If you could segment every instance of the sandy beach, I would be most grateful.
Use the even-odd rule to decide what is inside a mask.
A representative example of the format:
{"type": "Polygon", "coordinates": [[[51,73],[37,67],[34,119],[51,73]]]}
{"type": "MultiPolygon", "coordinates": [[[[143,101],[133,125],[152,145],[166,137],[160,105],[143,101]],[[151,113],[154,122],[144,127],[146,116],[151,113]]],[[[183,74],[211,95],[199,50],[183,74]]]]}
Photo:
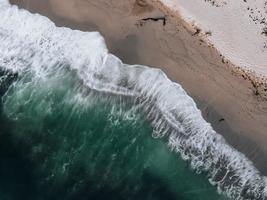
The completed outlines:
{"type": "Polygon", "coordinates": [[[205,119],[212,124],[213,128],[219,133],[223,135],[230,144],[243,153],[254,162],[256,166],[263,174],[267,175],[267,97],[266,80],[262,77],[233,65],[230,61],[224,59],[223,55],[211,44],[205,41],[206,33],[202,33],[199,29],[185,22],[178,13],[173,11],[157,0],[146,1],[140,0],[97,0],[49,0],[12,0],[11,2],[27,9],[34,13],[38,13],[47,16],[58,25],[86,31],[98,31],[104,36],[109,50],[125,62],[131,64],[141,64],[160,68],[167,74],[170,79],[179,83],[197,103],[198,107],[202,112],[205,119]]]}

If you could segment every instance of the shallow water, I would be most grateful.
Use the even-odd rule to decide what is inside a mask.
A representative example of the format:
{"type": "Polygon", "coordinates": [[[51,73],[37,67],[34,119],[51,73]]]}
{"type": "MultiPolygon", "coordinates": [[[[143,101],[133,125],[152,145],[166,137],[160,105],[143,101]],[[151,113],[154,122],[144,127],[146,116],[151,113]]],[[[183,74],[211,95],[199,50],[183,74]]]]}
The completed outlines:
{"type": "Polygon", "coordinates": [[[206,199],[226,199],[221,194],[236,200],[250,199],[265,200],[267,195],[266,177],[262,176],[249,159],[229,145],[203,118],[196,105],[179,84],[170,81],[162,71],[140,65],[126,65],[113,55],[108,53],[104,40],[99,33],[77,31],[66,28],[58,28],[48,19],[11,6],[6,0],[0,0],[0,17],[1,121],[1,159],[0,168],[1,172],[0,189],[3,199],[66,199],[206,199]]]}

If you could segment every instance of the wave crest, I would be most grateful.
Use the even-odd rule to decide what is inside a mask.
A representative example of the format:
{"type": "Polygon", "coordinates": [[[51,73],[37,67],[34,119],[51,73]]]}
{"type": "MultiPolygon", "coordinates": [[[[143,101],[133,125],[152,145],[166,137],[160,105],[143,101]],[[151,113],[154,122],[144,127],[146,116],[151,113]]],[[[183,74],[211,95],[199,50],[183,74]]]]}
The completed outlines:
{"type": "Polygon", "coordinates": [[[83,83],[91,89],[102,92],[125,96],[132,98],[136,105],[140,106],[154,127],[153,137],[166,139],[171,149],[181,155],[183,159],[190,160],[191,167],[199,173],[203,172],[207,173],[211,183],[217,186],[218,190],[233,199],[257,199],[262,200],[267,199],[267,191],[266,180],[246,157],[226,143],[223,137],[215,132],[209,123],[205,121],[193,100],[187,94],[180,85],[169,80],[161,70],[139,65],[125,65],[116,57],[108,53],[104,40],[98,32],[85,32],[57,27],[48,19],[37,14],[33,15],[26,11],[20,10],[15,6],[10,6],[6,0],[0,0],[0,67],[22,74],[29,71],[38,77],[44,78],[48,75],[54,74],[58,68],[67,67],[76,71],[83,83]]]}

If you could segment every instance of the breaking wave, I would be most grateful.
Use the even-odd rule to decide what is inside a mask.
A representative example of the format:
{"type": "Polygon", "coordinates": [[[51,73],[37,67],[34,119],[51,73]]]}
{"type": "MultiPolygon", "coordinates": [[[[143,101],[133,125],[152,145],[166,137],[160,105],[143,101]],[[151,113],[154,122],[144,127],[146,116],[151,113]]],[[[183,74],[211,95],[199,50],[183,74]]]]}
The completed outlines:
{"type": "Polygon", "coordinates": [[[266,180],[247,158],[228,144],[223,137],[215,132],[209,123],[205,121],[193,100],[187,94],[180,85],[169,80],[161,70],[139,65],[131,65],[123,64],[120,59],[108,52],[105,42],[101,35],[96,32],[83,32],[63,27],[57,27],[48,19],[37,14],[32,14],[27,11],[19,9],[15,6],[11,6],[6,0],[0,0],[0,68],[19,74],[31,73],[35,77],[45,79],[52,74],[57,74],[58,69],[67,68],[77,74],[83,84],[90,89],[103,93],[130,99],[134,106],[142,111],[153,126],[153,137],[165,140],[172,151],[177,152],[185,160],[189,160],[192,168],[198,173],[207,173],[210,183],[216,186],[219,192],[232,199],[240,200],[245,199],[262,200],[267,199],[267,184],[266,180]]]}

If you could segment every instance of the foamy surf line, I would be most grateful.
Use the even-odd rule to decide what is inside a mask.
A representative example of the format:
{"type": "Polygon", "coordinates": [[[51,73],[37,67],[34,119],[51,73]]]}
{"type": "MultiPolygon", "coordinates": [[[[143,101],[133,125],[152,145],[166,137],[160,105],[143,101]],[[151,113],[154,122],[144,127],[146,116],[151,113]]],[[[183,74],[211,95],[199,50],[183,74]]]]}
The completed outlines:
{"type": "Polygon", "coordinates": [[[153,137],[167,138],[170,148],[180,154],[183,159],[190,161],[192,168],[198,172],[206,172],[211,183],[217,186],[219,192],[223,193],[231,199],[258,199],[263,200],[267,199],[267,181],[244,155],[228,145],[221,135],[217,134],[203,118],[192,99],[186,93],[179,84],[170,81],[164,73],[160,70],[138,65],[125,65],[116,57],[108,53],[104,40],[98,32],[86,32],[76,31],[66,28],[58,28],[48,19],[39,15],[34,15],[24,10],[19,10],[16,6],[12,6],[5,0],[0,0],[0,67],[20,74],[31,72],[34,76],[44,78],[49,74],[56,73],[56,70],[67,66],[76,72],[87,87],[102,92],[131,97],[136,103],[141,105],[154,128],[153,137]]]}

